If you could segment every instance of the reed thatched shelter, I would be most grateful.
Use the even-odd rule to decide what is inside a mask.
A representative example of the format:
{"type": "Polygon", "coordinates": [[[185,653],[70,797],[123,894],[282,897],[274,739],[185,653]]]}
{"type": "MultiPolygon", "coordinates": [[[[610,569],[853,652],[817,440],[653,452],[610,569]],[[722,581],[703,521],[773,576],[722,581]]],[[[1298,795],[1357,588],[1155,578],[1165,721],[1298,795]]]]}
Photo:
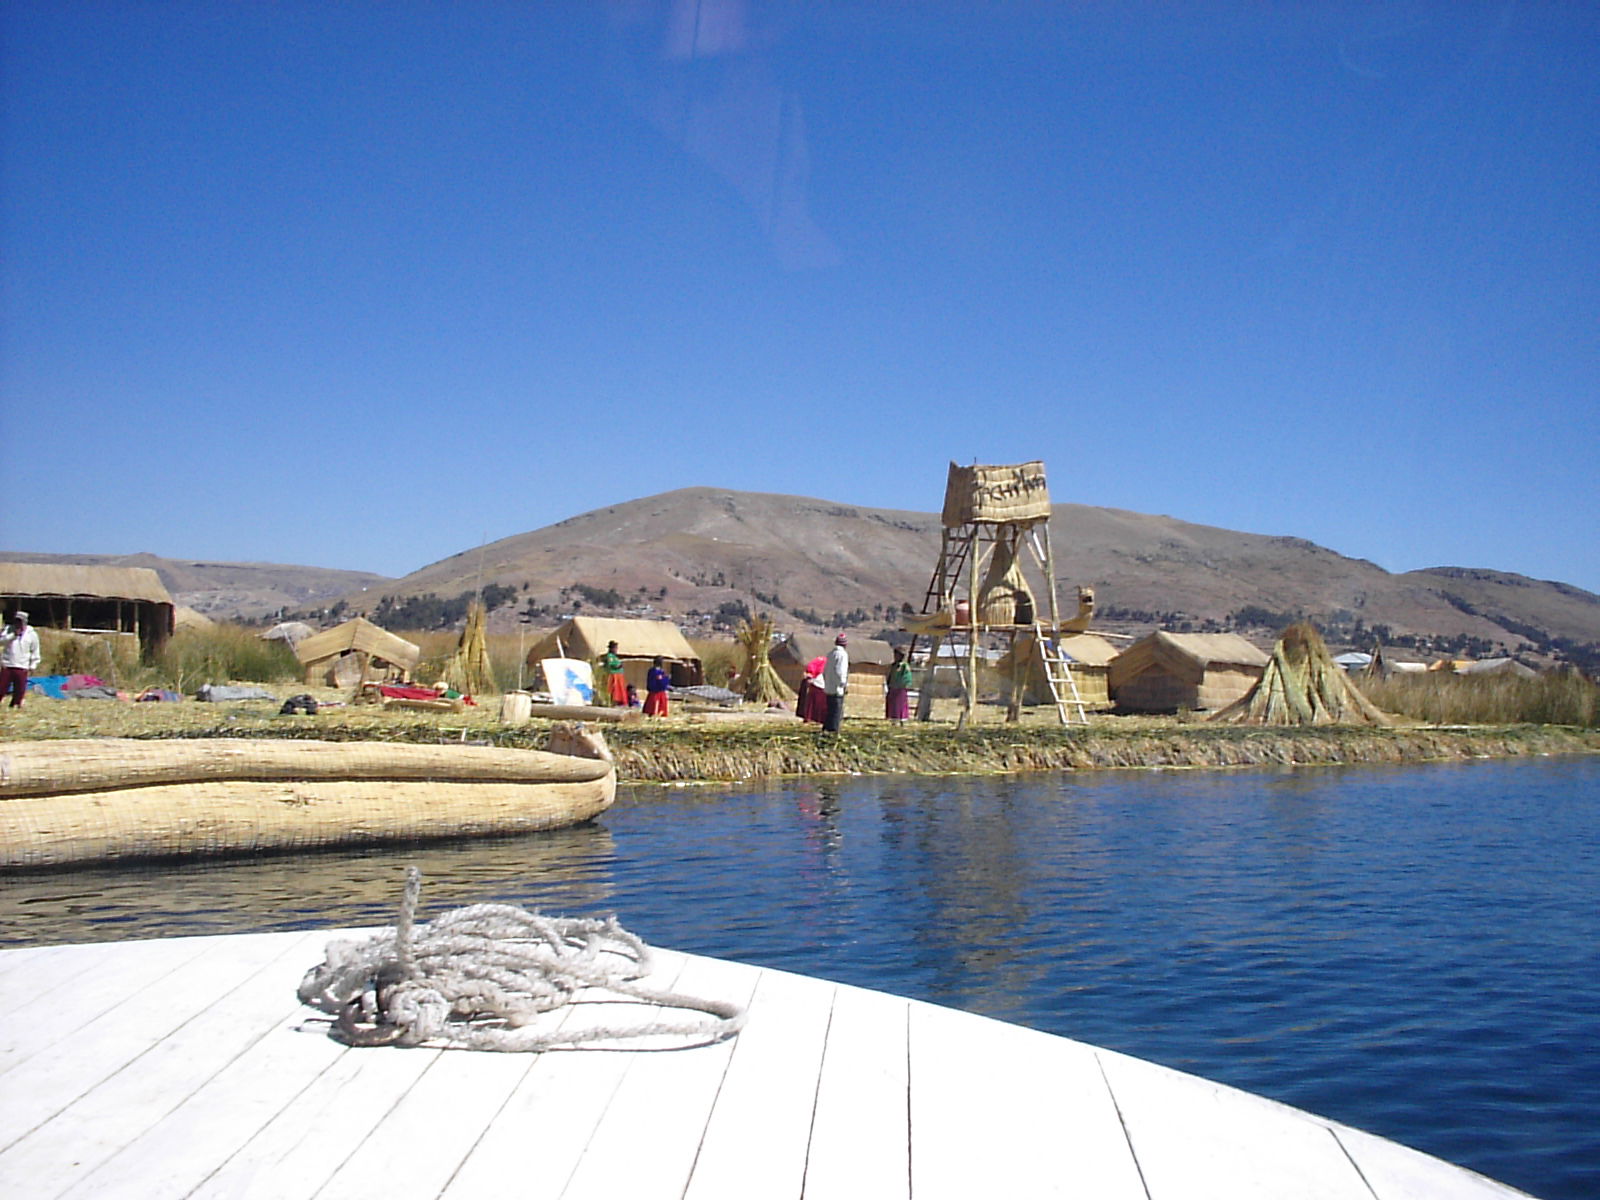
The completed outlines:
{"type": "MultiPolygon", "coordinates": [[[[819,657],[824,657],[834,646],[834,635],[820,635],[808,633],[791,633],[771,647],[769,659],[779,676],[788,687],[798,693],[806,664],[819,657]]],[[[884,680],[893,659],[893,647],[886,641],[868,638],[858,638],[852,635],[847,642],[851,678],[884,680]]]]}
{"type": "Polygon", "coordinates": [[[1210,717],[1212,721],[1235,724],[1284,725],[1354,724],[1387,726],[1392,723],[1388,715],[1376,708],[1360,691],[1331,656],[1320,633],[1310,622],[1298,622],[1288,627],[1279,638],[1260,679],[1244,696],[1210,717]]]}
{"type": "Polygon", "coordinates": [[[137,636],[143,658],[150,659],[160,651],[175,630],[175,604],[156,572],[150,568],[0,562],[0,604],[6,617],[18,609],[28,611],[33,626],[82,633],[137,636]]]}
{"type": "Polygon", "coordinates": [[[646,674],[654,657],[662,657],[674,687],[698,686],[705,683],[701,659],[676,625],[670,622],[639,619],[584,617],[574,616],[536,643],[526,654],[527,665],[536,669],[541,660],[553,658],[569,658],[592,661],[605,653],[609,642],[616,641],[625,679],[643,694],[646,674]]]}
{"type": "Polygon", "coordinates": [[[1119,712],[1173,713],[1181,710],[1212,711],[1224,708],[1248,692],[1261,677],[1270,656],[1238,634],[1182,634],[1159,631],[1138,640],[1111,661],[1108,670],[1109,690],[1119,712]]]}
{"type": "Polygon", "coordinates": [[[303,639],[294,646],[295,654],[305,671],[305,683],[325,683],[339,687],[357,686],[362,683],[395,675],[407,680],[422,655],[419,647],[360,616],[333,628],[303,639]]]}
{"type": "MultiPolygon", "coordinates": [[[[1060,650],[1065,655],[1082,703],[1089,709],[1106,709],[1111,707],[1109,666],[1120,650],[1109,641],[1092,633],[1065,634],[1057,640],[1060,650]]],[[[1005,676],[1015,677],[1017,658],[1028,664],[1021,703],[1030,706],[1055,704],[1045,672],[1045,665],[1037,650],[1033,635],[1028,633],[1017,636],[1012,646],[996,665],[1005,676]]]]}

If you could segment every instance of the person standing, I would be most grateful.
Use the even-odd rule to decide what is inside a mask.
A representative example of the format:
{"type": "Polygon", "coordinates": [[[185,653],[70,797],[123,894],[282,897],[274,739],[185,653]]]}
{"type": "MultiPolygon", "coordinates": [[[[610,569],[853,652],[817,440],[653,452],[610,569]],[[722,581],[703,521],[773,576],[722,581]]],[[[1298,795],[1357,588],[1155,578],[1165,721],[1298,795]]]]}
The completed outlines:
{"type": "Polygon", "coordinates": [[[848,686],[849,661],[847,647],[848,642],[847,635],[842,632],[837,635],[834,646],[827,656],[822,675],[823,689],[826,697],[827,713],[823,725],[823,732],[837,733],[840,729],[848,686]]]}
{"type": "Polygon", "coordinates": [[[797,713],[803,722],[823,724],[826,718],[826,697],[822,691],[820,677],[825,664],[825,657],[819,656],[806,665],[797,698],[797,713]]]}
{"type": "Polygon", "coordinates": [[[671,685],[669,673],[664,669],[664,661],[662,656],[654,657],[646,678],[646,698],[642,715],[664,717],[668,715],[668,691],[671,685]]]}
{"type": "Polygon", "coordinates": [[[29,613],[19,610],[14,613],[10,626],[0,631],[0,701],[10,694],[10,707],[21,708],[27,688],[29,673],[39,666],[41,659],[41,647],[37,632],[28,625],[29,613]]]}
{"type": "Polygon", "coordinates": [[[622,660],[618,654],[618,643],[614,640],[608,642],[607,650],[599,659],[597,664],[600,687],[595,688],[597,695],[604,696],[609,703],[613,705],[626,707],[628,703],[627,687],[622,660]]]}
{"type": "Polygon", "coordinates": [[[913,682],[913,672],[903,647],[897,647],[894,652],[894,659],[886,675],[885,716],[887,720],[903,723],[909,716],[908,694],[913,682]]]}

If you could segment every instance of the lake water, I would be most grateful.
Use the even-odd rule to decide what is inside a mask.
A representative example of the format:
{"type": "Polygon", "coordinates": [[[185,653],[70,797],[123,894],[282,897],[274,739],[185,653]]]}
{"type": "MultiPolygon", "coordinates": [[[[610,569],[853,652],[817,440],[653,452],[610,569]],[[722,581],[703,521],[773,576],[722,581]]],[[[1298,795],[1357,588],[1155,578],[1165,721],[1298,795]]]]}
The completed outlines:
{"type": "Polygon", "coordinates": [[[425,909],[496,898],[570,916],[616,910],[625,925],[655,944],[823,976],[970,1010],[1103,1045],[1232,1084],[1397,1139],[1553,1200],[1600,1196],[1600,758],[1282,772],[1144,772],[993,777],[820,779],[718,789],[630,788],[598,825],[528,838],[390,851],[11,877],[0,890],[0,941],[8,945],[392,921],[404,864],[426,870],[425,909]]]}

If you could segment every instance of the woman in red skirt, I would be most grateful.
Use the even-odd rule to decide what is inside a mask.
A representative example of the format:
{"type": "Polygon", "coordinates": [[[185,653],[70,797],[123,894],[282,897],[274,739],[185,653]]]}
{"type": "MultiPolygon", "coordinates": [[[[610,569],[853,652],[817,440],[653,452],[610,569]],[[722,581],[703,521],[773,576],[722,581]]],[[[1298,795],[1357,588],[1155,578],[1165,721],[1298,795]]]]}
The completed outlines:
{"type": "Polygon", "coordinates": [[[668,699],[668,691],[670,687],[670,677],[663,664],[663,657],[656,656],[647,674],[646,683],[647,694],[643,710],[644,716],[667,716],[669,704],[668,699]]]}

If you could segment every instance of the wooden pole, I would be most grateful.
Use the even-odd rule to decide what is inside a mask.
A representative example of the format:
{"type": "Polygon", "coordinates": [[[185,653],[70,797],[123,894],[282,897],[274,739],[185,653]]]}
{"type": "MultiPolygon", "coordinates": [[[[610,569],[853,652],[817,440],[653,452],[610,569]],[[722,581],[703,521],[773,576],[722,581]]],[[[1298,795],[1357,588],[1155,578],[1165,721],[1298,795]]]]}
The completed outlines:
{"type": "Polygon", "coordinates": [[[964,707],[964,720],[968,722],[974,720],[976,707],[976,687],[977,653],[976,636],[979,625],[978,594],[978,575],[981,526],[975,526],[973,551],[968,557],[968,592],[969,610],[967,660],[967,672],[964,707]]]}

